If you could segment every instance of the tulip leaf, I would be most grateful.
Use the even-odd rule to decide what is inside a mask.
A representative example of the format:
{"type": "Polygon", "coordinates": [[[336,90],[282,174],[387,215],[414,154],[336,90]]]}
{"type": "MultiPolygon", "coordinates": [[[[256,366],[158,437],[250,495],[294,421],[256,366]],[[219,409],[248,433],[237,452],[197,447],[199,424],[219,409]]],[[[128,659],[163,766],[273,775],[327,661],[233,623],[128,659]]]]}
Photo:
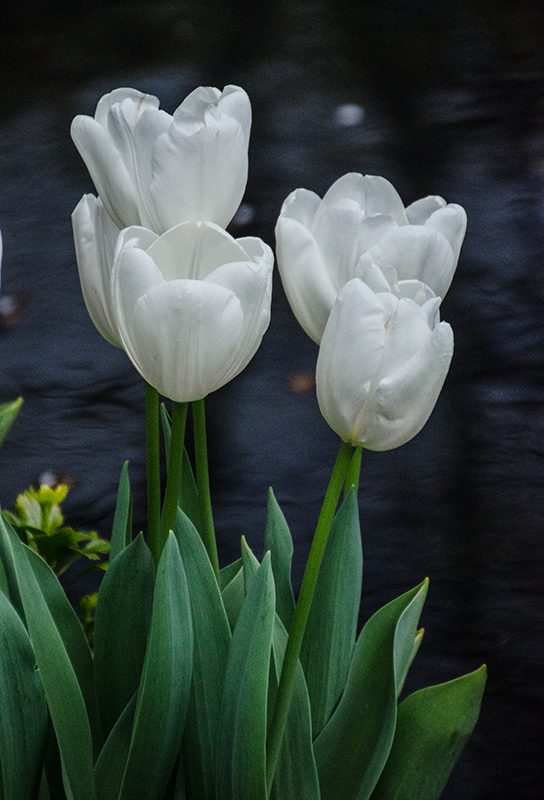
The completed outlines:
{"type": "Polygon", "coordinates": [[[81,623],[56,575],[42,558],[32,550],[25,548],[25,552],[50,613],[55,623],[77,678],[84,699],[93,738],[93,747],[95,754],[101,748],[103,738],[95,691],[93,657],[81,623]]]}
{"type": "Polygon", "coordinates": [[[158,564],[149,637],[137,698],[131,742],[119,800],[147,800],[154,797],[161,797],[166,788],[178,754],[189,700],[193,654],[193,635],[189,594],[185,572],[177,543],[173,533],[169,533],[158,564]]]}
{"type": "Polygon", "coordinates": [[[128,461],[125,461],[121,470],[118,488],[115,512],[112,528],[110,553],[109,557],[111,563],[115,558],[131,541],[131,528],[132,502],[130,482],[128,467],[128,461]]]}
{"type": "Polygon", "coordinates": [[[138,688],[145,656],[149,626],[151,618],[154,577],[153,559],[141,533],[134,541],[113,559],[101,585],[95,619],[94,638],[94,654],[96,689],[102,723],[106,735],[111,731],[119,716],[138,688]]]}
{"type": "MultiPolygon", "coordinates": [[[[270,796],[272,800],[320,800],[320,791],[318,777],[312,744],[312,728],[309,698],[303,671],[300,662],[297,667],[290,707],[275,775],[270,796]]],[[[269,708],[273,709],[281,672],[288,636],[280,617],[276,614],[273,636],[271,682],[269,694],[269,708]]]]}
{"type": "Polygon", "coordinates": [[[428,587],[428,580],[394,600],[375,613],[363,628],[356,645],[344,693],[330,719],[315,742],[314,747],[323,800],[336,800],[340,796],[353,800],[367,800],[375,787],[391,749],[396,723],[398,691],[412,657],[417,626],[428,587]]]}
{"type": "Polygon", "coordinates": [[[55,731],[63,763],[63,777],[67,790],[67,794],[80,800],[96,800],[93,772],[92,740],[88,716],[77,677],[58,629],[42,593],[26,554],[27,548],[14,536],[11,540],[2,519],[0,517],[0,535],[11,550],[28,629],[49,710],[55,731]]]}
{"type": "Polygon", "coordinates": [[[134,694],[114,725],[100,753],[95,766],[95,776],[98,800],[117,800],[125,770],[130,745],[136,702],[136,694],[134,694]]]}
{"type": "Polygon", "coordinates": [[[314,738],[318,736],[338,703],[346,683],[356,639],[358,616],[361,598],[363,562],[357,498],[354,492],[350,491],[335,516],[320,571],[301,651],[301,661],[305,674],[310,700],[314,738]]]}
{"type": "Polygon", "coordinates": [[[2,525],[2,532],[0,536],[0,562],[2,566],[2,589],[21,618],[25,622],[25,616],[18,583],[13,552],[10,541],[19,540],[19,538],[5,517],[0,512],[0,521],[2,525]]]}
{"type": "Polygon", "coordinates": [[[216,795],[223,800],[266,800],[266,756],[267,700],[271,647],[275,610],[275,594],[269,554],[267,554],[251,582],[234,630],[227,665],[219,721],[216,770],[216,795]]]}
{"type": "Polygon", "coordinates": [[[449,682],[425,688],[410,695],[399,705],[397,726],[391,752],[378,784],[372,795],[372,800],[439,800],[450,775],[478,719],[481,701],[486,681],[486,668],[484,667],[449,682]]]}
{"type": "Polygon", "coordinates": [[[236,575],[239,571],[242,566],[242,559],[238,557],[238,559],[222,568],[219,573],[219,582],[220,590],[223,591],[226,587],[236,575]]]}
{"type": "Polygon", "coordinates": [[[214,780],[218,717],[228,655],[231,639],[231,631],[213,568],[201,538],[189,518],[178,508],[175,532],[186,573],[191,599],[194,644],[193,651],[193,673],[184,744],[186,771],[185,779],[192,797],[212,798],[214,794],[214,780]]]}
{"type": "Polygon", "coordinates": [[[3,800],[34,800],[39,785],[42,769],[42,759],[48,716],[43,690],[35,665],[35,658],[27,632],[19,616],[6,597],[0,592],[0,696],[2,705],[0,716],[0,769],[3,800]]]}
{"type": "Polygon", "coordinates": [[[244,581],[244,594],[247,595],[250,583],[257,574],[260,564],[258,560],[247,543],[245,536],[241,536],[241,543],[242,558],[244,581]]]}
{"type": "Polygon", "coordinates": [[[13,424],[20,410],[23,403],[23,398],[19,397],[15,401],[11,401],[0,405],[0,446],[2,445],[9,430],[13,424]]]}
{"type": "Polygon", "coordinates": [[[225,609],[231,630],[235,627],[244,599],[245,594],[244,589],[244,571],[241,567],[235,575],[222,591],[222,598],[225,609]]]}
{"type": "MultiPolygon", "coordinates": [[[[199,533],[201,530],[200,505],[198,491],[192,465],[186,448],[184,448],[181,484],[179,489],[178,504],[189,518],[199,533]]],[[[164,403],[161,403],[160,411],[167,465],[168,465],[171,437],[171,419],[164,403]]]]}
{"type": "Polygon", "coordinates": [[[271,560],[276,590],[276,602],[277,612],[288,631],[294,609],[294,599],[291,581],[291,567],[293,552],[293,544],[289,528],[284,516],[271,488],[268,494],[267,515],[264,544],[266,550],[271,550],[271,560]]]}

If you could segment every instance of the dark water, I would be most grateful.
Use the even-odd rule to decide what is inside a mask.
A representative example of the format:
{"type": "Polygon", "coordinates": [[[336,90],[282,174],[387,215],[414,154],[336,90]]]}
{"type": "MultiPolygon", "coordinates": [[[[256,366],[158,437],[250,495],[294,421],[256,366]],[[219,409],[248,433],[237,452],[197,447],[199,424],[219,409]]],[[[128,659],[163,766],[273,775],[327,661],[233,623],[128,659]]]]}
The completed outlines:
{"type": "MultiPolygon", "coordinates": [[[[434,192],[467,207],[469,227],[456,279],[442,310],[456,333],[456,351],[450,376],[430,422],[415,440],[395,452],[364,455],[361,507],[365,553],[364,615],[429,574],[432,591],[423,617],[427,637],[412,674],[411,687],[447,679],[487,661],[490,678],[480,724],[444,795],[447,800],[542,798],[544,685],[543,401],[544,125],[542,36],[544,16],[540,2],[515,3],[500,13],[492,3],[391,2],[297,2],[254,4],[97,2],[74,11],[74,4],[29,2],[3,12],[0,144],[0,225],[4,238],[0,400],[24,394],[26,407],[1,452],[0,495],[4,505],[47,470],[74,482],[67,509],[71,522],[108,531],[118,470],[127,457],[137,495],[136,524],[142,525],[144,508],[142,386],[123,354],[102,341],[86,315],[76,276],[69,215],[90,182],[69,139],[68,128],[75,113],[93,113],[97,98],[112,88],[126,84],[157,94],[170,112],[195,85],[237,83],[248,89],[254,110],[246,216],[232,232],[259,235],[271,243],[281,201],[300,185],[321,193],[347,170],[384,175],[394,182],[406,202],[434,192]]],[[[241,532],[259,550],[264,520],[266,487],[272,483],[293,529],[299,577],[336,447],[335,438],[320,416],[311,384],[317,349],[296,325],[278,283],[275,290],[272,325],[254,362],[237,380],[209,400],[211,455],[217,524],[223,558],[234,558],[241,532]]]]}

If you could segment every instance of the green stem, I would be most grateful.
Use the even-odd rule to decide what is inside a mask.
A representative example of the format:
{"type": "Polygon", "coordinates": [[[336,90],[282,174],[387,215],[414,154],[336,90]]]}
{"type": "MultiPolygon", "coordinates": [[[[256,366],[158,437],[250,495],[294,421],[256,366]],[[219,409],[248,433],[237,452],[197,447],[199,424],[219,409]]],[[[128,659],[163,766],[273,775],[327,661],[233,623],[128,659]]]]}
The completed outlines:
{"type": "Polygon", "coordinates": [[[362,447],[357,447],[355,450],[350,462],[344,486],[344,495],[347,495],[352,488],[357,496],[358,493],[361,467],[362,447]]]}
{"type": "Polygon", "coordinates": [[[216,575],[219,575],[219,564],[210,492],[205,409],[205,403],[202,399],[193,402],[192,407],[193,420],[196,478],[199,501],[201,524],[201,535],[216,575]]]}
{"type": "Polygon", "coordinates": [[[147,539],[152,552],[157,562],[160,552],[160,516],[161,494],[160,457],[159,428],[159,399],[157,390],[146,383],[146,437],[147,459],[147,539]]]}
{"type": "Polygon", "coordinates": [[[173,402],[172,417],[171,439],[168,463],[168,474],[161,520],[160,552],[169,531],[174,527],[176,516],[179,491],[182,475],[186,423],[188,403],[173,402]]]}
{"type": "Polygon", "coordinates": [[[292,620],[268,739],[267,750],[267,789],[270,794],[280,753],[283,736],[290,705],[298,660],[317,582],[333,519],[349,466],[354,453],[354,447],[341,441],[337,457],[326,492],[307,562],[300,591],[292,620]]]}

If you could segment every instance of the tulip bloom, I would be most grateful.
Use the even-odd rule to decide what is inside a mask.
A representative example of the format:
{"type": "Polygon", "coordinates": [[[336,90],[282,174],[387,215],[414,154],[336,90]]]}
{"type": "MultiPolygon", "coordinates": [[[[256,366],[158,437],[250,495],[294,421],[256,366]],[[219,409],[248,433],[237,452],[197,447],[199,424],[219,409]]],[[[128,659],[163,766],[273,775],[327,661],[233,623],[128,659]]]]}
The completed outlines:
{"type": "Polygon", "coordinates": [[[89,171],[105,209],[119,229],[134,225],[141,225],[159,234],[183,221],[209,220],[226,228],[237,209],[245,190],[248,165],[247,153],[251,122],[251,106],[247,95],[240,87],[228,86],[222,91],[211,87],[198,87],[181,103],[172,116],[160,110],[158,98],[127,88],[116,89],[100,99],[94,117],[80,115],[74,119],[71,129],[72,138],[89,171]]]}
{"type": "Polygon", "coordinates": [[[438,321],[438,300],[427,287],[410,282],[404,297],[389,291],[373,291],[362,279],[356,278],[348,282],[340,292],[330,314],[320,346],[316,372],[317,395],[321,412],[333,430],[346,442],[372,450],[381,451],[391,449],[407,442],[421,430],[431,413],[446,378],[453,352],[453,333],[449,324],[438,321]]]}
{"type": "Polygon", "coordinates": [[[185,222],[158,236],[143,228],[134,227],[126,229],[119,236],[111,278],[112,302],[118,334],[124,348],[135,367],[145,380],[165,396],[179,402],[199,400],[228,382],[244,369],[257,350],[270,319],[273,253],[261,239],[250,237],[235,239],[215,224],[207,222],[185,222]]]}
{"type": "Polygon", "coordinates": [[[394,269],[400,280],[418,280],[428,285],[435,295],[444,297],[452,280],[466,228],[466,215],[462,207],[452,204],[437,196],[426,197],[405,208],[395,188],[385,178],[349,173],[335,182],[321,200],[316,194],[304,189],[298,189],[289,195],[282,207],[276,228],[278,266],[285,291],[295,316],[308,335],[319,344],[338,291],[352,278],[361,277],[368,267],[376,266],[383,270],[394,269]]]}

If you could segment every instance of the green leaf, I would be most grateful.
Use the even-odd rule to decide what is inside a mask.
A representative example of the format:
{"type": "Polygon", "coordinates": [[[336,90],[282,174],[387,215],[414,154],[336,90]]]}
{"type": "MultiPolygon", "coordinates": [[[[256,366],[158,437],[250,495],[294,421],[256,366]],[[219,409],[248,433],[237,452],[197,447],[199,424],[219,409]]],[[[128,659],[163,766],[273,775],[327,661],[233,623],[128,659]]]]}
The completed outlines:
{"type": "Polygon", "coordinates": [[[379,782],[372,796],[372,800],[438,800],[442,794],[451,772],[476,724],[486,680],[486,670],[485,665],[477,670],[454,680],[417,691],[405,699],[399,706],[397,726],[392,749],[379,782]]]}
{"type": "Polygon", "coordinates": [[[353,800],[368,800],[375,786],[390,752],[395,729],[398,691],[413,653],[416,629],[428,588],[428,580],[394,600],[375,613],[363,628],[356,645],[344,693],[329,721],[317,739],[314,746],[323,800],[336,800],[340,796],[353,800]]]}
{"type": "Polygon", "coordinates": [[[276,605],[277,611],[286,628],[289,629],[292,615],[294,610],[294,597],[291,582],[291,567],[293,552],[293,544],[289,528],[284,516],[271,488],[268,493],[267,515],[264,545],[266,550],[271,550],[271,560],[276,590],[276,605]]]}
{"type": "Polygon", "coordinates": [[[222,591],[222,599],[231,629],[234,630],[234,628],[244,601],[245,594],[244,587],[244,571],[241,567],[235,575],[222,591]]]}
{"type": "Polygon", "coordinates": [[[11,539],[4,523],[0,517],[0,535],[11,550],[29,634],[36,658],[45,695],[62,757],[65,781],[69,788],[68,793],[80,800],[96,800],[94,780],[91,731],[84,701],[78,681],[66,649],[26,555],[24,546],[14,534],[11,539]]]}
{"type": "Polygon", "coordinates": [[[271,647],[275,610],[275,595],[269,554],[267,554],[250,586],[238,618],[233,635],[227,666],[219,722],[216,770],[216,795],[224,800],[266,800],[266,768],[267,698],[271,647]]]}
{"type": "MultiPolygon", "coordinates": [[[[271,793],[271,800],[320,800],[320,791],[318,777],[312,744],[312,729],[309,698],[303,671],[300,662],[297,667],[291,703],[271,793]]],[[[276,613],[273,637],[271,683],[269,694],[269,708],[273,709],[287,642],[287,631],[276,613]]]]}
{"type": "Polygon", "coordinates": [[[192,684],[184,739],[186,783],[191,797],[208,798],[214,797],[214,776],[218,718],[227,660],[231,639],[231,632],[214,571],[205,548],[199,535],[189,518],[178,508],[175,532],[185,569],[191,598],[194,646],[192,684]]]}
{"type": "Polygon", "coordinates": [[[84,699],[93,738],[94,752],[97,753],[102,744],[102,734],[95,692],[93,660],[87,638],[79,619],[68,599],[63,588],[55,575],[43,559],[31,550],[25,548],[26,555],[42,593],[50,613],[55,623],[77,678],[84,699]]]}
{"type": "Polygon", "coordinates": [[[131,514],[132,500],[129,473],[128,470],[128,461],[125,461],[121,470],[118,488],[115,512],[112,528],[111,538],[110,561],[113,561],[118,554],[131,542],[131,514]]]}
{"type": "Polygon", "coordinates": [[[134,694],[121,714],[111,731],[101,751],[95,766],[95,776],[98,800],[117,800],[124,775],[131,739],[133,723],[136,706],[136,694],[134,694]]]}
{"type": "Polygon", "coordinates": [[[95,618],[94,639],[94,653],[96,689],[103,727],[106,734],[112,729],[119,716],[138,688],[145,656],[153,599],[154,571],[153,559],[141,533],[136,539],[113,560],[101,584],[95,618]]]}
{"type": "Polygon", "coordinates": [[[145,800],[162,796],[171,775],[180,747],[190,693],[193,652],[193,636],[190,603],[185,571],[174,534],[170,533],[165,543],[157,570],[149,639],[138,693],[131,744],[119,800],[145,800]]]}
{"type": "MultiPolygon", "coordinates": [[[[178,504],[189,518],[199,533],[201,528],[200,506],[197,486],[192,465],[186,448],[184,448],[182,471],[182,476],[178,500],[178,504]]],[[[168,464],[171,436],[171,419],[164,403],[161,403],[160,411],[166,457],[166,463],[168,464]]]]}
{"type": "Polygon", "coordinates": [[[226,587],[237,574],[242,566],[242,559],[238,557],[238,559],[222,568],[219,574],[219,582],[220,590],[223,591],[226,587]]]}
{"type": "Polygon", "coordinates": [[[13,424],[20,410],[23,403],[23,398],[19,397],[15,401],[11,401],[0,405],[0,446],[2,445],[9,430],[13,424]]]}
{"type": "Polygon", "coordinates": [[[357,499],[355,493],[350,491],[334,518],[323,560],[301,650],[301,661],[306,678],[311,707],[314,738],[318,736],[338,703],[346,683],[356,639],[358,616],[361,598],[363,561],[357,499]]]}
{"type": "Polygon", "coordinates": [[[5,596],[0,592],[0,695],[1,701],[0,726],[0,768],[3,800],[34,800],[40,782],[42,769],[42,758],[48,715],[42,687],[35,666],[35,658],[27,632],[19,616],[5,596]]]}
{"type": "Polygon", "coordinates": [[[242,535],[241,540],[241,545],[242,559],[244,578],[244,593],[246,596],[252,580],[257,574],[260,564],[258,560],[247,543],[246,537],[242,535]]]}

